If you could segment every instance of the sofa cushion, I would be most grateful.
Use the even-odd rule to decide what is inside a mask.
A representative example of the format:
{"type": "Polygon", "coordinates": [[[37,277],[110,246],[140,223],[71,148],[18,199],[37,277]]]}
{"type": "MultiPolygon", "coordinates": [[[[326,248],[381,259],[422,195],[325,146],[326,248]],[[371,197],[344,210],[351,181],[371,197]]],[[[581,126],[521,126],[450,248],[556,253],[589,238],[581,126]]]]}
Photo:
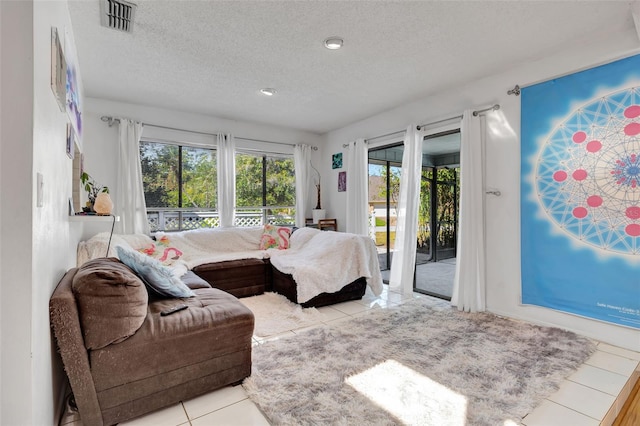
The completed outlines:
{"type": "Polygon", "coordinates": [[[289,240],[291,233],[291,229],[288,227],[280,227],[268,224],[266,224],[261,238],[260,243],[259,250],[265,250],[271,248],[284,249],[288,249],[290,244],[289,245],[289,240]]]}
{"type": "Polygon", "coordinates": [[[145,284],[161,296],[182,298],[185,297],[193,297],[194,293],[188,286],[184,284],[180,278],[176,277],[171,269],[165,266],[158,260],[131,249],[128,249],[122,246],[117,246],[117,253],[120,260],[138,274],[145,284]]]}
{"type": "Polygon", "coordinates": [[[194,273],[194,272],[190,270],[185,274],[179,278],[192,290],[200,288],[211,288],[211,285],[205,280],[194,273]]]}
{"type": "Polygon", "coordinates": [[[257,259],[242,259],[228,261],[207,263],[194,267],[192,271],[208,282],[213,288],[217,288],[225,291],[237,297],[246,297],[264,293],[268,289],[267,287],[270,282],[270,270],[269,265],[265,260],[257,259]]]}
{"type": "MultiPolygon", "coordinates": [[[[145,392],[144,384],[154,377],[161,378],[166,374],[186,366],[195,367],[208,360],[243,351],[250,350],[254,324],[254,314],[232,295],[217,289],[195,289],[196,297],[183,300],[163,299],[149,303],[147,319],[136,334],[123,342],[90,353],[90,362],[96,390],[106,398],[101,401],[101,406],[107,407],[117,405],[124,396],[119,390],[126,383],[131,392],[145,392]],[[189,308],[167,316],[160,316],[161,311],[168,309],[177,304],[186,304],[189,308]],[[140,383],[141,388],[137,390],[136,383],[140,383]]],[[[202,375],[211,374],[203,371],[198,374],[202,375]]]]}
{"type": "Polygon", "coordinates": [[[98,258],[87,262],[79,268],[73,279],[72,288],[77,300],[85,347],[89,349],[99,349],[111,344],[123,341],[136,332],[144,322],[147,312],[148,294],[144,284],[132,270],[115,258],[98,258]]]}

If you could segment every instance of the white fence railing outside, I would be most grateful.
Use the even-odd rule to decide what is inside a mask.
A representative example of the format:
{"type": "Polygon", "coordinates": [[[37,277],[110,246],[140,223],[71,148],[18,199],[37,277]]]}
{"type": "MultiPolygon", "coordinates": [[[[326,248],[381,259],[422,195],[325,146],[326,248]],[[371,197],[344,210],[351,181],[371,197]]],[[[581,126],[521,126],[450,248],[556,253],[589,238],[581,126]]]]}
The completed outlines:
{"type": "MultiPolygon", "coordinates": [[[[147,208],[147,218],[150,226],[151,232],[164,231],[168,232],[194,229],[220,227],[220,222],[219,213],[216,211],[204,211],[189,209],[147,208]]],[[[235,221],[235,226],[242,227],[250,227],[261,226],[265,224],[282,225],[294,226],[295,222],[295,213],[293,208],[273,208],[245,209],[240,208],[236,210],[235,221]]]]}

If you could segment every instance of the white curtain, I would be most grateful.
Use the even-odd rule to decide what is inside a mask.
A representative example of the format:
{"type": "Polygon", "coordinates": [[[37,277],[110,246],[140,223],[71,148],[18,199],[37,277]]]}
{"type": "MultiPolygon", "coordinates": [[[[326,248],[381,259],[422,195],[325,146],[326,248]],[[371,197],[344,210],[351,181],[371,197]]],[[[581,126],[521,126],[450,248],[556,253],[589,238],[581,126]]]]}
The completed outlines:
{"type": "Polygon", "coordinates": [[[218,208],[221,227],[230,227],[234,226],[235,218],[235,206],[236,202],[235,183],[235,140],[232,134],[218,134],[217,139],[217,168],[218,190],[218,208]]]}
{"type": "Polygon", "coordinates": [[[310,181],[310,173],[311,149],[310,145],[298,144],[294,148],[294,161],[296,189],[296,203],[295,226],[300,228],[305,226],[306,216],[306,208],[308,204],[308,200],[310,181]]]}
{"type": "Polygon", "coordinates": [[[415,125],[410,125],[405,135],[400,184],[399,200],[397,208],[397,216],[395,246],[392,261],[390,279],[390,289],[406,294],[411,294],[413,290],[417,240],[418,212],[422,162],[422,133],[418,132],[415,125]]]}
{"type": "Polygon", "coordinates": [[[346,232],[361,235],[369,235],[369,229],[368,216],[369,211],[368,200],[368,152],[367,145],[364,139],[359,139],[354,142],[350,143],[348,147],[347,174],[347,191],[346,214],[346,232]]]}
{"type": "Polygon", "coordinates": [[[139,145],[143,127],[142,123],[123,118],[121,117],[119,127],[119,156],[117,180],[114,205],[114,213],[120,217],[120,221],[116,223],[115,232],[123,234],[150,234],[150,230],[147,217],[141,166],[139,145]]]}
{"type": "Polygon", "coordinates": [[[464,111],[461,127],[460,176],[460,204],[456,270],[451,304],[460,310],[471,312],[484,311],[486,307],[485,290],[485,201],[484,180],[484,149],[486,134],[486,124],[484,116],[474,117],[471,110],[464,111]]]}

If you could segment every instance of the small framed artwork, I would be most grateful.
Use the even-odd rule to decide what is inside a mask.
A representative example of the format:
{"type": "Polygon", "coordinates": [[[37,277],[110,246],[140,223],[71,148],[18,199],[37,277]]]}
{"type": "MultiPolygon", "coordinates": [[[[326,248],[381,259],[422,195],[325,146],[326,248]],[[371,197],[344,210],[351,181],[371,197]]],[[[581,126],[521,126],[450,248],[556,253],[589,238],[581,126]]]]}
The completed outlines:
{"type": "Polygon", "coordinates": [[[333,154],[332,159],[332,169],[337,169],[342,168],[343,158],[343,154],[341,153],[336,153],[338,154],[333,154]]]}
{"type": "Polygon", "coordinates": [[[74,158],[76,141],[76,137],[75,132],[72,125],[69,123],[67,123],[66,149],[66,153],[68,157],[72,159],[74,158]]]}
{"type": "Polygon", "coordinates": [[[338,192],[345,192],[346,190],[347,183],[346,178],[346,171],[343,171],[338,173],[338,192]]]}
{"type": "Polygon", "coordinates": [[[55,98],[61,111],[65,111],[66,93],[66,77],[67,69],[64,54],[62,49],[58,32],[56,27],[51,27],[51,88],[55,98]]]}

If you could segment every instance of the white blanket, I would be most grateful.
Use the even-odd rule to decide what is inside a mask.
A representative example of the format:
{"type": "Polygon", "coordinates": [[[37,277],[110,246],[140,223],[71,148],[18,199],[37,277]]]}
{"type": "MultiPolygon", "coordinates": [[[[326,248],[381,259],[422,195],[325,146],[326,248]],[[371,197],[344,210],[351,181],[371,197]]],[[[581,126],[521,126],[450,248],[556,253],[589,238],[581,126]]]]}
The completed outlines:
{"type": "Polygon", "coordinates": [[[232,260],[249,259],[261,259],[269,257],[266,250],[259,250],[260,242],[264,227],[256,227],[244,228],[236,227],[234,228],[208,228],[172,233],[157,232],[155,236],[157,241],[163,241],[165,246],[176,248],[182,252],[180,259],[190,269],[202,264],[232,260]]]}
{"type": "Polygon", "coordinates": [[[295,231],[291,237],[289,250],[269,250],[272,265],[282,273],[291,274],[297,284],[298,303],[303,303],[324,292],[331,293],[338,291],[347,284],[352,282],[361,277],[365,277],[375,295],[379,295],[382,290],[382,279],[375,244],[371,238],[353,234],[328,231],[321,231],[311,228],[302,228],[295,231]]]}
{"type": "Polygon", "coordinates": [[[202,229],[171,233],[157,232],[154,240],[145,235],[137,234],[133,235],[113,234],[108,254],[107,251],[109,233],[100,233],[85,242],[79,242],[76,265],[80,266],[87,261],[99,257],[117,257],[115,247],[119,245],[143,252],[157,259],[172,269],[178,278],[197,265],[231,260],[271,258],[271,264],[281,272],[292,275],[297,285],[298,303],[303,303],[324,292],[331,293],[338,291],[347,284],[361,277],[365,277],[374,294],[379,295],[382,290],[382,279],[379,268],[377,252],[374,242],[368,237],[330,231],[321,231],[311,228],[300,228],[291,235],[289,250],[259,250],[263,227],[248,228],[224,228],[202,229]]]}

